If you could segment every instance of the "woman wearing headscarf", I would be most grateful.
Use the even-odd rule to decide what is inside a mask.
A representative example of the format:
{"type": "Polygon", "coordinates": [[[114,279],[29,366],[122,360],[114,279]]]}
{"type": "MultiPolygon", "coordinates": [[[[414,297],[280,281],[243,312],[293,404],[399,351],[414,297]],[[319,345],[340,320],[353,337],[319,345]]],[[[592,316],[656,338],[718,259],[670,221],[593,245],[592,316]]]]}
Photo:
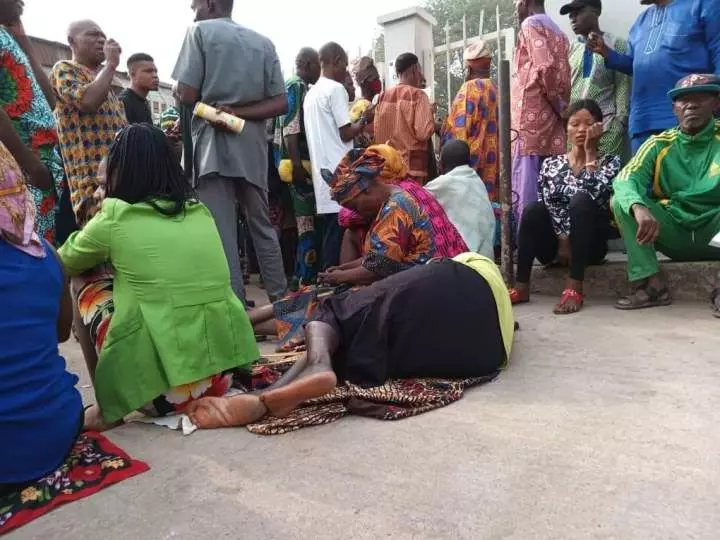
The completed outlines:
{"type": "MultiPolygon", "coordinates": [[[[382,82],[378,71],[372,58],[368,57],[362,57],[357,61],[353,70],[355,81],[361,91],[361,98],[356,101],[353,105],[350,112],[350,118],[352,122],[358,121],[362,116],[372,105],[375,99],[382,91],[382,82]]],[[[368,147],[372,144],[374,132],[372,122],[366,125],[362,134],[355,138],[355,146],[359,148],[364,148],[368,147]]]]}
{"type": "Polygon", "coordinates": [[[68,341],[72,321],[72,307],[68,285],[62,265],[53,248],[35,233],[35,207],[19,167],[5,146],[0,143],[0,307],[0,386],[0,469],[0,498],[21,486],[42,477],[60,466],[70,451],[83,425],[83,409],[80,395],[76,389],[77,377],[67,372],[65,362],[58,349],[58,342],[68,341]]]}
{"type": "Polygon", "coordinates": [[[490,77],[492,54],[488,44],[481,40],[466,48],[464,55],[464,66],[465,81],[458,92],[451,106],[448,117],[442,132],[443,145],[451,140],[461,140],[469,145],[471,158],[470,165],[478,174],[486,186],[491,202],[498,202],[499,193],[497,188],[498,176],[498,110],[497,89],[490,77]]]}
{"type": "MultiPolygon", "coordinates": [[[[438,252],[437,256],[451,257],[468,250],[457,230],[451,223],[443,208],[432,195],[409,176],[409,170],[400,153],[389,145],[384,144],[371,146],[363,152],[365,159],[374,158],[383,164],[377,178],[380,182],[398,186],[410,194],[430,217],[438,252]]],[[[339,214],[339,224],[346,230],[341,253],[341,266],[352,262],[361,257],[367,233],[371,222],[365,217],[349,208],[342,208],[339,214]]]]}
{"type": "Polygon", "coordinates": [[[354,212],[369,224],[359,257],[321,275],[322,279],[330,285],[345,284],[356,285],[367,284],[418,264],[424,264],[433,257],[452,257],[469,250],[467,246],[439,204],[430,193],[412,181],[402,182],[407,176],[407,169],[398,151],[387,145],[376,145],[364,150],[356,149],[349,152],[333,174],[326,174],[325,178],[331,188],[331,197],[346,209],[354,212]]]}

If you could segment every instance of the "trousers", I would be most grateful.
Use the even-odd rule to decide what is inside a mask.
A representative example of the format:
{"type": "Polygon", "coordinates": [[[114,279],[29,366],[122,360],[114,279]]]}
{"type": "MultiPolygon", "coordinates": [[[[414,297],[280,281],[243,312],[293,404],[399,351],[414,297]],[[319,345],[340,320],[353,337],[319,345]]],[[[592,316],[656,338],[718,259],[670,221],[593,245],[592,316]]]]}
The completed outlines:
{"type": "MultiPolygon", "coordinates": [[[[570,279],[583,281],[586,267],[590,264],[601,264],[607,253],[607,240],[608,216],[587,193],[578,193],[570,199],[570,236],[571,256],[570,279]]],[[[517,281],[521,283],[529,283],[533,262],[536,257],[542,264],[549,264],[557,257],[559,243],[558,237],[553,228],[550,214],[544,203],[536,202],[526,208],[519,227],[517,281]]]]}
{"type": "Polygon", "coordinates": [[[664,206],[657,201],[645,197],[643,205],[647,207],[659,223],[659,235],[654,245],[640,245],[636,238],[638,226],[634,216],[622,210],[621,206],[613,200],[611,204],[615,218],[624,240],[628,257],[628,280],[637,281],[653,276],[659,272],[658,251],[675,261],[682,262],[720,260],[720,249],[709,245],[710,240],[720,231],[720,213],[708,224],[696,230],[687,229],[670,214],[664,206]]]}
{"type": "Polygon", "coordinates": [[[216,223],[229,265],[232,287],[237,296],[246,304],[246,299],[238,246],[238,204],[242,210],[257,256],[262,277],[270,300],[274,301],[285,296],[287,289],[287,282],[278,238],[270,220],[268,198],[267,192],[241,178],[224,177],[212,172],[199,178],[197,192],[200,199],[209,209],[216,223]]]}

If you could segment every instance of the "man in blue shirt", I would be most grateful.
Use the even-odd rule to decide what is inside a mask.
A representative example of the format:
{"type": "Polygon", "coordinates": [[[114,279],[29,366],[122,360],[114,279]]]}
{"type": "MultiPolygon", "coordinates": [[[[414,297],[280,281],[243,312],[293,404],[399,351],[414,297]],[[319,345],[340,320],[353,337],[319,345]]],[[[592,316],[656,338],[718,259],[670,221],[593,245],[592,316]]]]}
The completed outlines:
{"type": "Polygon", "coordinates": [[[709,73],[720,74],[720,0],[641,0],[641,4],[651,5],[639,17],[631,29],[629,36],[630,50],[628,55],[621,54],[607,46],[600,35],[591,34],[587,44],[591,50],[604,56],[607,67],[633,76],[629,130],[631,136],[633,155],[651,135],[673,128],[676,124],[671,102],[666,93],[674,87],[675,82],[692,73],[709,73]]]}

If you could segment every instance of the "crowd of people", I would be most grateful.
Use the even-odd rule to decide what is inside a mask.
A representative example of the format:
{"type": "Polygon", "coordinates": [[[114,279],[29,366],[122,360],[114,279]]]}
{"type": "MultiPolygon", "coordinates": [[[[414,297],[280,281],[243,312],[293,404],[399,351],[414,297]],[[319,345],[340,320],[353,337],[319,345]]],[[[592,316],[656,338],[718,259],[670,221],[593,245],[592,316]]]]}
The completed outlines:
{"type": "MultiPolygon", "coordinates": [[[[676,260],[720,260],[720,250],[710,244],[720,229],[720,10],[713,0],[655,0],[638,20],[627,41],[600,31],[601,0],[573,0],[559,12],[569,16],[579,40],[571,44],[538,0],[516,0],[520,26],[513,83],[513,184],[517,249],[517,281],[509,291],[495,264],[499,202],[498,90],[491,78],[492,52],[482,40],[464,50],[465,82],[440,121],[426,91],[421,61],[410,51],[394,60],[399,84],[386,89],[372,59],[364,56],[351,66],[346,51],[336,42],[298,51],[294,75],[285,81],[272,41],[232,20],[233,0],[193,0],[194,23],[189,27],[174,71],[176,103],[154,127],[146,96],[159,86],[153,57],[137,52],[126,61],[132,85],[117,97],[111,89],[123,50],[93,21],[76,21],[67,30],[73,58],[57,63],[47,78],[21,25],[23,0],[0,0],[0,45],[6,62],[0,68],[14,83],[0,97],[0,304],[14,307],[0,316],[0,431],[7,443],[0,449],[0,495],[57,468],[81,430],[105,431],[136,410],[155,417],[184,412],[198,428],[242,426],[268,415],[282,418],[305,400],[330,392],[341,381],[375,387],[392,378],[427,377],[462,378],[492,375],[509,362],[515,327],[511,305],[529,301],[533,260],[569,266],[569,278],[555,313],[573,314],[582,308],[585,267],[603,262],[613,230],[624,237],[634,293],[616,303],[623,310],[670,304],[670,293],[660,277],[656,249],[676,260]],[[256,340],[266,332],[305,346],[308,353],[268,390],[224,397],[260,356],[256,340]],[[98,402],[84,409],[73,376],[67,372],[57,344],[70,338],[71,326],[79,340],[98,402]],[[251,244],[271,305],[254,308],[246,297],[242,263],[251,244]],[[191,114],[199,101],[244,120],[242,132],[233,131],[221,120],[191,114]],[[283,315],[303,299],[301,323],[289,337],[283,315]],[[289,253],[282,236],[286,228],[297,231],[289,253]],[[438,160],[432,141],[442,141],[438,160]]],[[[720,293],[711,300],[720,316],[720,293]]]]}

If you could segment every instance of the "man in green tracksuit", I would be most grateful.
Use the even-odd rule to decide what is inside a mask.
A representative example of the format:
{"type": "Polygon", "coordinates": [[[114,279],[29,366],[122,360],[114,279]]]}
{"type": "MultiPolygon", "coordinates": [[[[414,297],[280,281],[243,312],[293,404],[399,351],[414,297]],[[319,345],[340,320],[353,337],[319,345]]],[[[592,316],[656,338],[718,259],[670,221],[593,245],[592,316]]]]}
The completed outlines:
{"type": "MultiPolygon", "coordinates": [[[[660,276],[656,249],[676,261],[720,260],[720,248],[709,246],[711,239],[720,232],[720,123],[714,119],[714,113],[720,109],[720,78],[713,75],[691,75],[682,79],[669,94],[680,126],[650,138],[615,180],[612,207],[616,221],[624,238],[628,254],[628,273],[630,281],[639,282],[639,286],[633,294],[618,301],[616,307],[620,309],[635,309],[671,304],[670,294],[660,276]]],[[[714,313],[720,317],[720,295],[717,288],[713,295],[714,313]]]]}

